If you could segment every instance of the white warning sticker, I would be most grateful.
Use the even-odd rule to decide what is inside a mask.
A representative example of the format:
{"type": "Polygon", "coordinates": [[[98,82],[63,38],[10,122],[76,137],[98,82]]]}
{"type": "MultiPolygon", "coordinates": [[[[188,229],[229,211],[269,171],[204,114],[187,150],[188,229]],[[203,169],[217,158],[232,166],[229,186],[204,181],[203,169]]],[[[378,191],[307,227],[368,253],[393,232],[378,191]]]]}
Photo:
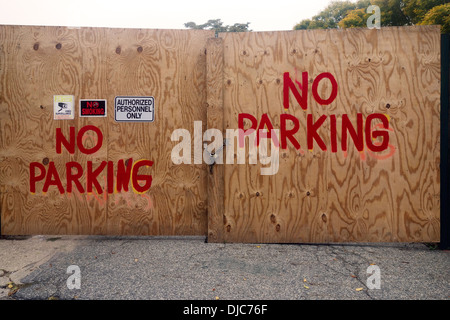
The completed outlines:
{"type": "Polygon", "coordinates": [[[153,122],[155,118],[155,101],[154,97],[149,96],[145,97],[135,96],[115,96],[115,121],[120,122],[153,122]]]}
{"type": "Polygon", "coordinates": [[[74,119],[74,100],[75,100],[73,95],[55,95],[54,97],[53,95],[54,113],[54,120],[55,120],[70,119],[68,120],[74,119]]]}

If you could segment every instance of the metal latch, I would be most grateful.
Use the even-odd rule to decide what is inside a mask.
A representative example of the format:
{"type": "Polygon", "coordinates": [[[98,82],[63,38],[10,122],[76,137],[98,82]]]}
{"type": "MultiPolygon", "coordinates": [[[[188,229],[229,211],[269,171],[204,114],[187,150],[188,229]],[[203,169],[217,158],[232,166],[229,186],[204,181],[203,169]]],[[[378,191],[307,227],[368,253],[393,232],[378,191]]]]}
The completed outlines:
{"type": "Polygon", "coordinates": [[[223,145],[219,148],[216,150],[211,152],[207,151],[206,144],[204,144],[204,149],[206,153],[207,153],[209,157],[209,161],[208,162],[210,170],[210,174],[212,174],[214,165],[216,164],[216,160],[219,154],[227,144],[227,140],[225,138],[223,141],[223,145]]]}

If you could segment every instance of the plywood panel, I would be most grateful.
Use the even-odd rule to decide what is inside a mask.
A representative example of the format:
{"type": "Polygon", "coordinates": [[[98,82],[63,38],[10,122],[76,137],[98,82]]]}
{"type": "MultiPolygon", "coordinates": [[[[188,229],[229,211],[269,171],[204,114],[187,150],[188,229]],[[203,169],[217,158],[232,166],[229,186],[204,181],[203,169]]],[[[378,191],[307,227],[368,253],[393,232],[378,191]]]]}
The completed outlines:
{"type": "MultiPolygon", "coordinates": [[[[312,77],[325,70],[326,52],[326,31],[300,33],[290,32],[258,33],[235,35],[223,33],[225,49],[225,90],[224,103],[226,128],[238,128],[237,118],[239,113],[248,113],[254,115],[259,121],[266,112],[276,128],[280,129],[280,115],[285,112],[299,118],[300,128],[296,135],[301,146],[301,150],[289,149],[280,151],[279,172],[271,176],[264,176],[260,174],[261,165],[249,165],[248,157],[245,165],[225,165],[225,193],[226,237],[227,241],[255,241],[284,242],[284,239],[296,239],[292,241],[306,241],[310,236],[298,230],[307,227],[316,213],[320,212],[324,204],[321,190],[325,189],[325,156],[314,151],[307,153],[306,138],[306,113],[291,101],[292,106],[287,112],[283,107],[283,72],[290,72],[292,77],[301,76],[301,72],[307,70],[312,77]],[[301,174],[307,168],[312,175],[301,174]],[[311,213],[306,216],[305,211],[311,213]]],[[[310,103],[310,110],[317,110],[316,104],[310,103]]]]}
{"type": "MultiPolygon", "coordinates": [[[[302,148],[296,149],[291,145],[286,149],[280,149],[280,164],[278,172],[271,176],[260,175],[261,163],[245,165],[225,165],[225,209],[224,236],[226,241],[265,242],[337,242],[362,241],[439,241],[439,124],[440,35],[437,27],[405,27],[400,28],[327,30],[230,34],[221,34],[224,40],[224,116],[226,128],[238,128],[238,114],[243,113],[251,114],[260,121],[263,114],[267,114],[275,129],[280,129],[280,114],[287,113],[298,119],[300,127],[295,136],[302,148]],[[342,150],[342,119],[345,114],[356,129],[358,115],[364,120],[373,113],[389,118],[389,129],[382,129],[380,121],[374,120],[370,125],[376,130],[389,132],[389,146],[381,152],[370,151],[365,138],[363,149],[358,151],[349,135],[347,151],[342,150]],[[291,78],[300,82],[304,71],[308,72],[309,88],[307,109],[303,110],[291,93],[289,110],[283,109],[283,74],[288,71],[291,78]],[[315,77],[324,72],[330,72],[337,81],[338,91],[336,99],[329,105],[319,105],[313,97],[312,88],[315,77]],[[312,148],[307,147],[307,118],[310,114],[314,122],[322,116],[327,118],[317,131],[327,148],[324,152],[314,140],[312,148]],[[331,150],[331,116],[336,117],[337,153],[331,150]]],[[[319,81],[318,95],[324,99],[330,96],[332,88],[331,81],[319,81]]],[[[371,143],[380,144],[383,139],[375,138],[371,143]]],[[[251,122],[246,120],[246,129],[251,122]]]]}
{"type": "Polygon", "coordinates": [[[415,28],[384,28],[380,30],[346,30],[342,37],[345,41],[335,41],[330,46],[330,54],[340,63],[330,64],[330,69],[338,78],[347,80],[341,82],[339,103],[347,114],[361,112],[365,117],[374,112],[385,114],[390,118],[390,147],[382,153],[374,153],[366,148],[357,156],[335,154],[330,158],[329,167],[335,174],[329,175],[329,201],[328,222],[333,228],[333,241],[365,239],[369,241],[439,241],[439,235],[439,143],[439,51],[439,34],[435,28],[415,28]],[[421,75],[428,73],[427,80],[421,75]]]}
{"type": "MultiPolygon", "coordinates": [[[[171,235],[177,234],[192,235],[206,234],[207,220],[206,164],[174,164],[171,159],[171,150],[175,144],[170,141],[171,133],[178,128],[184,128],[193,133],[194,121],[203,121],[203,131],[206,127],[206,38],[212,36],[211,32],[197,31],[192,32],[168,30],[118,30],[111,30],[108,51],[109,75],[109,100],[113,101],[114,95],[155,96],[155,121],[151,123],[116,123],[111,116],[108,124],[109,130],[108,159],[116,163],[121,159],[148,159],[154,162],[150,172],[153,178],[150,190],[143,194],[136,194],[131,191],[117,194],[110,198],[108,204],[108,234],[148,234],[171,235]]],[[[113,113],[112,103],[108,111],[113,113]]]]}
{"type": "MultiPolygon", "coordinates": [[[[219,38],[210,38],[207,43],[207,128],[220,130],[223,139],[224,125],[223,92],[224,87],[223,76],[224,49],[223,44],[223,39],[219,38]]],[[[211,150],[215,156],[223,157],[210,163],[208,178],[208,242],[224,242],[224,230],[223,226],[224,216],[224,157],[224,149],[220,150],[211,150]]],[[[222,146],[224,141],[221,141],[222,146]]]]}
{"type": "MultiPolygon", "coordinates": [[[[2,233],[9,234],[58,233],[72,233],[75,227],[86,221],[80,212],[89,211],[84,204],[76,205],[75,201],[65,195],[61,196],[57,188],[52,188],[46,193],[31,194],[29,184],[29,164],[36,161],[45,164],[46,169],[52,161],[59,172],[65,172],[65,164],[74,157],[66,153],[56,156],[55,145],[55,131],[58,126],[67,134],[70,126],[76,126],[76,120],[53,121],[53,94],[66,94],[81,95],[81,51],[78,44],[78,34],[65,28],[2,26],[1,31],[1,106],[2,110],[1,137],[2,202],[9,204],[2,208],[2,233]]],[[[42,183],[37,183],[37,190],[42,190],[42,183]]],[[[64,188],[66,179],[62,179],[64,188]]]]}
{"type": "MultiPolygon", "coordinates": [[[[222,39],[210,39],[210,64],[208,68],[206,57],[207,39],[213,36],[213,31],[116,29],[2,26],[0,32],[0,191],[2,234],[140,234],[144,235],[207,234],[207,212],[212,209],[209,236],[217,241],[262,242],[418,241],[439,241],[439,188],[440,36],[438,27],[430,26],[396,28],[331,30],[221,34],[222,39]],[[275,129],[280,129],[282,114],[298,119],[299,128],[293,137],[301,144],[298,150],[288,141],[288,149],[279,149],[279,169],[275,175],[261,175],[261,169],[269,167],[260,163],[249,164],[249,154],[246,150],[245,164],[225,164],[212,169],[203,163],[175,165],[170,158],[174,142],[170,141],[171,133],[178,128],[188,129],[193,134],[195,121],[202,121],[202,133],[206,128],[237,129],[239,113],[248,113],[259,121],[266,115],[275,129]],[[30,193],[30,162],[41,162],[47,170],[53,162],[66,191],[65,166],[70,161],[80,163],[85,170],[89,160],[96,169],[104,160],[113,163],[115,173],[120,159],[148,159],[154,161],[153,167],[139,173],[153,175],[152,187],[146,193],[124,192],[60,192],[54,185],[45,194],[39,181],[35,195],[30,193]],[[389,147],[381,153],[370,151],[365,140],[363,150],[358,151],[349,136],[347,152],[341,149],[341,130],[344,114],[354,126],[359,115],[364,119],[375,112],[389,118],[389,147]],[[52,121],[52,96],[56,94],[73,94],[76,99],[89,98],[108,99],[108,118],[76,118],[74,120],[52,121]],[[114,121],[114,98],[119,95],[155,96],[156,118],[153,123],[118,123],[114,121]],[[55,131],[59,127],[67,138],[72,126],[76,132],[88,124],[98,127],[103,136],[102,147],[94,154],[83,154],[78,147],[72,155],[65,148],[61,154],[56,154],[55,131]],[[317,75],[330,72],[338,82],[337,98],[330,105],[319,105],[310,91],[317,75]],[[302,72],[308,72],[308,102],[306,110],[302,109],[293,95],[289,94],[289,109],[283,107],[284,72],[295,82],[302,83],[302,72]],[[308,147],[308,117],[316,121],[323,116],[327,118],[317,131],[328,150],[322,150],[316,140],[308,147]],[[223,176],[223,193],[208,204],[208,194],[219,195],[208,189],[208,183],[219,183],[223,176]],[[331,151],[333,125],[330,119],[336,117],[338,151],[331,151]],[[214,113],[223,107],[223,119],[214,113]],[[223,69],[219,58],[223,55],[223,69]]],[[[321,81],[317,89],[319,97],[328,97],[333,90],[330,81],[321,81]]],[[[82,137],[82,144],[89,149],[100,139],[92,130],[82,137]]],[[[107,187],[106,169],[97,178],[103,190],[107,187]]],[[[79,181],[85,186],[87,177],[84,171],[79,181]]],[[[238,152],[228,145],[223,152],[238,152]]],[[[294,124],[288,121],[286,129],[291,130],[294,124]]],[[[371,143],[382,143],[378,137],[371,143]]],[[[245,119],[245,128],[252,124],[245,119]]]]}
{"type": "MultiPolygon", "coordinates": [[[[206,234],[206,172],[203,165],[189,166],[174,166],[170,158],[171,144],[170,135],[173,130],[180,127],[192,130],[194,120],[202,121],[206,127],[206,60],[205,51],[207,38],[214,36],[212,31],[193,31],[85,28],[0,26],[0,107],[2,112],[0,142],[0,178],[2,211],[1,216],[2,234],[166,234],[206,234]],[[104,161],[113,161],[115,173],[118,159],[153,159],[154,166],[142,174],[153,174],[152,188],[144,194],[132,192],[113,193],[101,192],[80,192],[74,187],[74,192],[61,194],[55,186],[51,186],[46,194],[42,192],[43,183],[38,181],[36,194],[30,194],[29,177],[29,163],[36,162],[45,163],[46,169],[52,161],[61,176],[62,185],[66,191],[65,164],[71,161],[79,162],[85,171],[79,180],[82,185],[86,185],[86,163],[92,161],[94,170],[104,161]],[[150,124],[116,123],[114,119],[114,98],[118,95],[154,95],[157,105],[155,122],[150,124]],[[55,151],[55,132],[58,127],[68,139],[71,126],[76,132],[87,125],[95,125],[103,134],[102,148],[92,154],[83,154],[77,147],[73,155],[64,149],[60,155],[55,151]],[[53,121],[52,96],[56,94],[72,94],[76,100],[75,120],[53,121]],[[78,99],[107,99],[108,118],[79,118],[78,99]]],[[[86,149],[95,146],[99,138],[93,131],[87,131],[81,139],[86,149]]],[[[107,169],[97,177],[103,191],[107,186],[107,169]]]]}

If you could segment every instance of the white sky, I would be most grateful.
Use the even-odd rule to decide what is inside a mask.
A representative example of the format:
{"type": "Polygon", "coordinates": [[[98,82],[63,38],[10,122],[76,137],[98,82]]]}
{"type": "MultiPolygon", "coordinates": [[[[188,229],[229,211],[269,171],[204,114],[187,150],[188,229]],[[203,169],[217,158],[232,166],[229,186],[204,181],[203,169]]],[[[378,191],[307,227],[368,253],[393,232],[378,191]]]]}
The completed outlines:
{"type": "Polygon", "coordinates": [[[327,6],[332,0],[223,0],[219,1],[213,0],[147,0],[16,0],[0,0],[0,24],[27,25],[112,27],[135,28],[185,29],[184,23],[192,21],[200,25],[210,19],[221,19],[225,25],[250,22],[250,28],[254,31],[267,31],[292,30],[293,26],[303,19],[312,17],[327,6]]]}

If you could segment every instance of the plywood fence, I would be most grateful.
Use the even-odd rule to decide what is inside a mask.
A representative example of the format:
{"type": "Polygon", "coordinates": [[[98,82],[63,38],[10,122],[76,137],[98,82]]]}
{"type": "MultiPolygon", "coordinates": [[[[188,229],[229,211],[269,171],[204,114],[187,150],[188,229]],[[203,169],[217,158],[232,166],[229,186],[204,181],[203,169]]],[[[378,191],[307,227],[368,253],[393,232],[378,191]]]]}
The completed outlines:
{"type": "MultiPolygon", "coordinates": [[[[192,129],[194,120],[203,120],[206,127],[206,64],[205,51],[207,39],[214,36],[214,32],[204,31],[121,29],[11,26],[0,26],[0,158],[1,234],[99,234],[168,235],[204,235],[207,229],[206,165],[174,165],[170,157],[171,148],[170,135],[175,128],[192,129]],[[152,174],[152,186],[147,192],[140,194],[133,191],[130,184],[128,192],[79,192],[73,183],[73,192],[67,192],[66,164],[71,161],[79,163],[84,171],[79,183],[86,187],[87,162],[92,161],[92,168],[98,168],[102,161],[113,162],[115,174],[119,161],[147,159],[153,161],[153,166],[144,173],[152,174]],[[77,103],[79,99],[107,99],[107,118],[80,118],[76,112],[75,120],[53,120],[53,95],[74,95],[77,103]],[[114,120],[114,98],[124,96],[155,96],[155,121],[151,123],[119,123],[114,120]],[[78,147],[72,155],[64,147],[61,154],[56,153],[56,129],[60,128],[65,137],[69,139],[70,127],[74,127],[77,134],[86,125],[96,126],[104,134],[101,148],[93,154],[83,154],[78,147]],[[63,194],[53,185],[43,193],[44,180],[36,182],[36,193],[30,193],[30,165],[33,161],[41,163],[48,169],[53,162],[64,188],[63,194]]],[[[97,144],[98,135],[90,129],[82,136],[82,143],[88,149],[97,144]]],[[[106,167],[96,179],[106,191],[107,172],[106,167]]]]}
{"type": "Polygon", "coordinates": [[[377,242],[418,241],[439,241],[440,215],[440,34],[438,26],[371,29],[319,30],[298,32],[232,33],[220,34],[223,53],[222,88],[222,101],[224,129],[235,128],[280,129],[280,144],[285,140],[286,146],[279,145],[279,168],[273,174],[261,175],[261,168],[270,167],[259,159],[256,164],[250,164],[248,152],[245,164],[225,164],[221,179],[224,185],[222,217],[217,214],[214,226],[223,220],[223,228],[210,230],[211,239],[219,241],[270,242],[338,242],[356,241],[377,242]],[[386,143],[378,152],[374,147],[386,143]],[[374,121],[366,122],[370,116],[377,117],[374,121]],[[243,127],[239,122],[239,117],[243,118],[243,127]]]}
{"type": "Polygon", "coordinates": [[[113,234],[136,235],[207,235],[210,242],[273,242],[422,241],[439,242],[440,215],[440,38],[439,27],[431,26],[391,28],[271,32],[225,33],[214,39],[214,31],[192,30],[165,30],[0,26],[0,193],[2,234],[113,234]],[[257,163],[250,163],[249,135],[245,139],[245,163],[237,164],[238,139],[227,140],[224,149],[217,149],[216,164],[210,166],[198,159],[188,164],[176,164],[170,156],[178,142],[171,139],[174,129],[187,129],[193,144],[195,127],[201,120],[201,132],[217,128],[225,138],[227,130],[257,128],[278,130],[278,145],[269,145],[266,156],[257,155],[257,163]],[[75,96],[78,111],[78,99],[107,99],[107,117],[83,118],[76,113],[74,120],[53,120],[53,95],[75,96]],[[114,118],[114,99],[118,96],[153,96],[155,100],[155,122],[117,122],[114,118]],[[151,187],[143,193],[133,189],[131,180],[128,191],[107,188],[118,183],[117,172],[144,159],[152,161],[153,165],[140,168],[139,174],[152,177],[151,187]],[[41,163],[47,175],[54,168],[61,177],[62,193],[54,179],[49,180],[50,187],[44,192],[46,178],[36,182],[34,193],[30,188],[30,163],[41,163]],[[67,179],[67,165],[83,187],[93,183],[86,172],[104,166],[97,176],[93,191],[80,192],[76,182],[67,179]],[[73,153],[64,145],[58,153],[57,130],[69,142],[71,133],[82,132],[73,153]],[[264,175],[261,170],[270,167],[269,151],[278,151],[278,167],[264,175]],[[81,152],[98,147],[93,153],[81,152]]]}

